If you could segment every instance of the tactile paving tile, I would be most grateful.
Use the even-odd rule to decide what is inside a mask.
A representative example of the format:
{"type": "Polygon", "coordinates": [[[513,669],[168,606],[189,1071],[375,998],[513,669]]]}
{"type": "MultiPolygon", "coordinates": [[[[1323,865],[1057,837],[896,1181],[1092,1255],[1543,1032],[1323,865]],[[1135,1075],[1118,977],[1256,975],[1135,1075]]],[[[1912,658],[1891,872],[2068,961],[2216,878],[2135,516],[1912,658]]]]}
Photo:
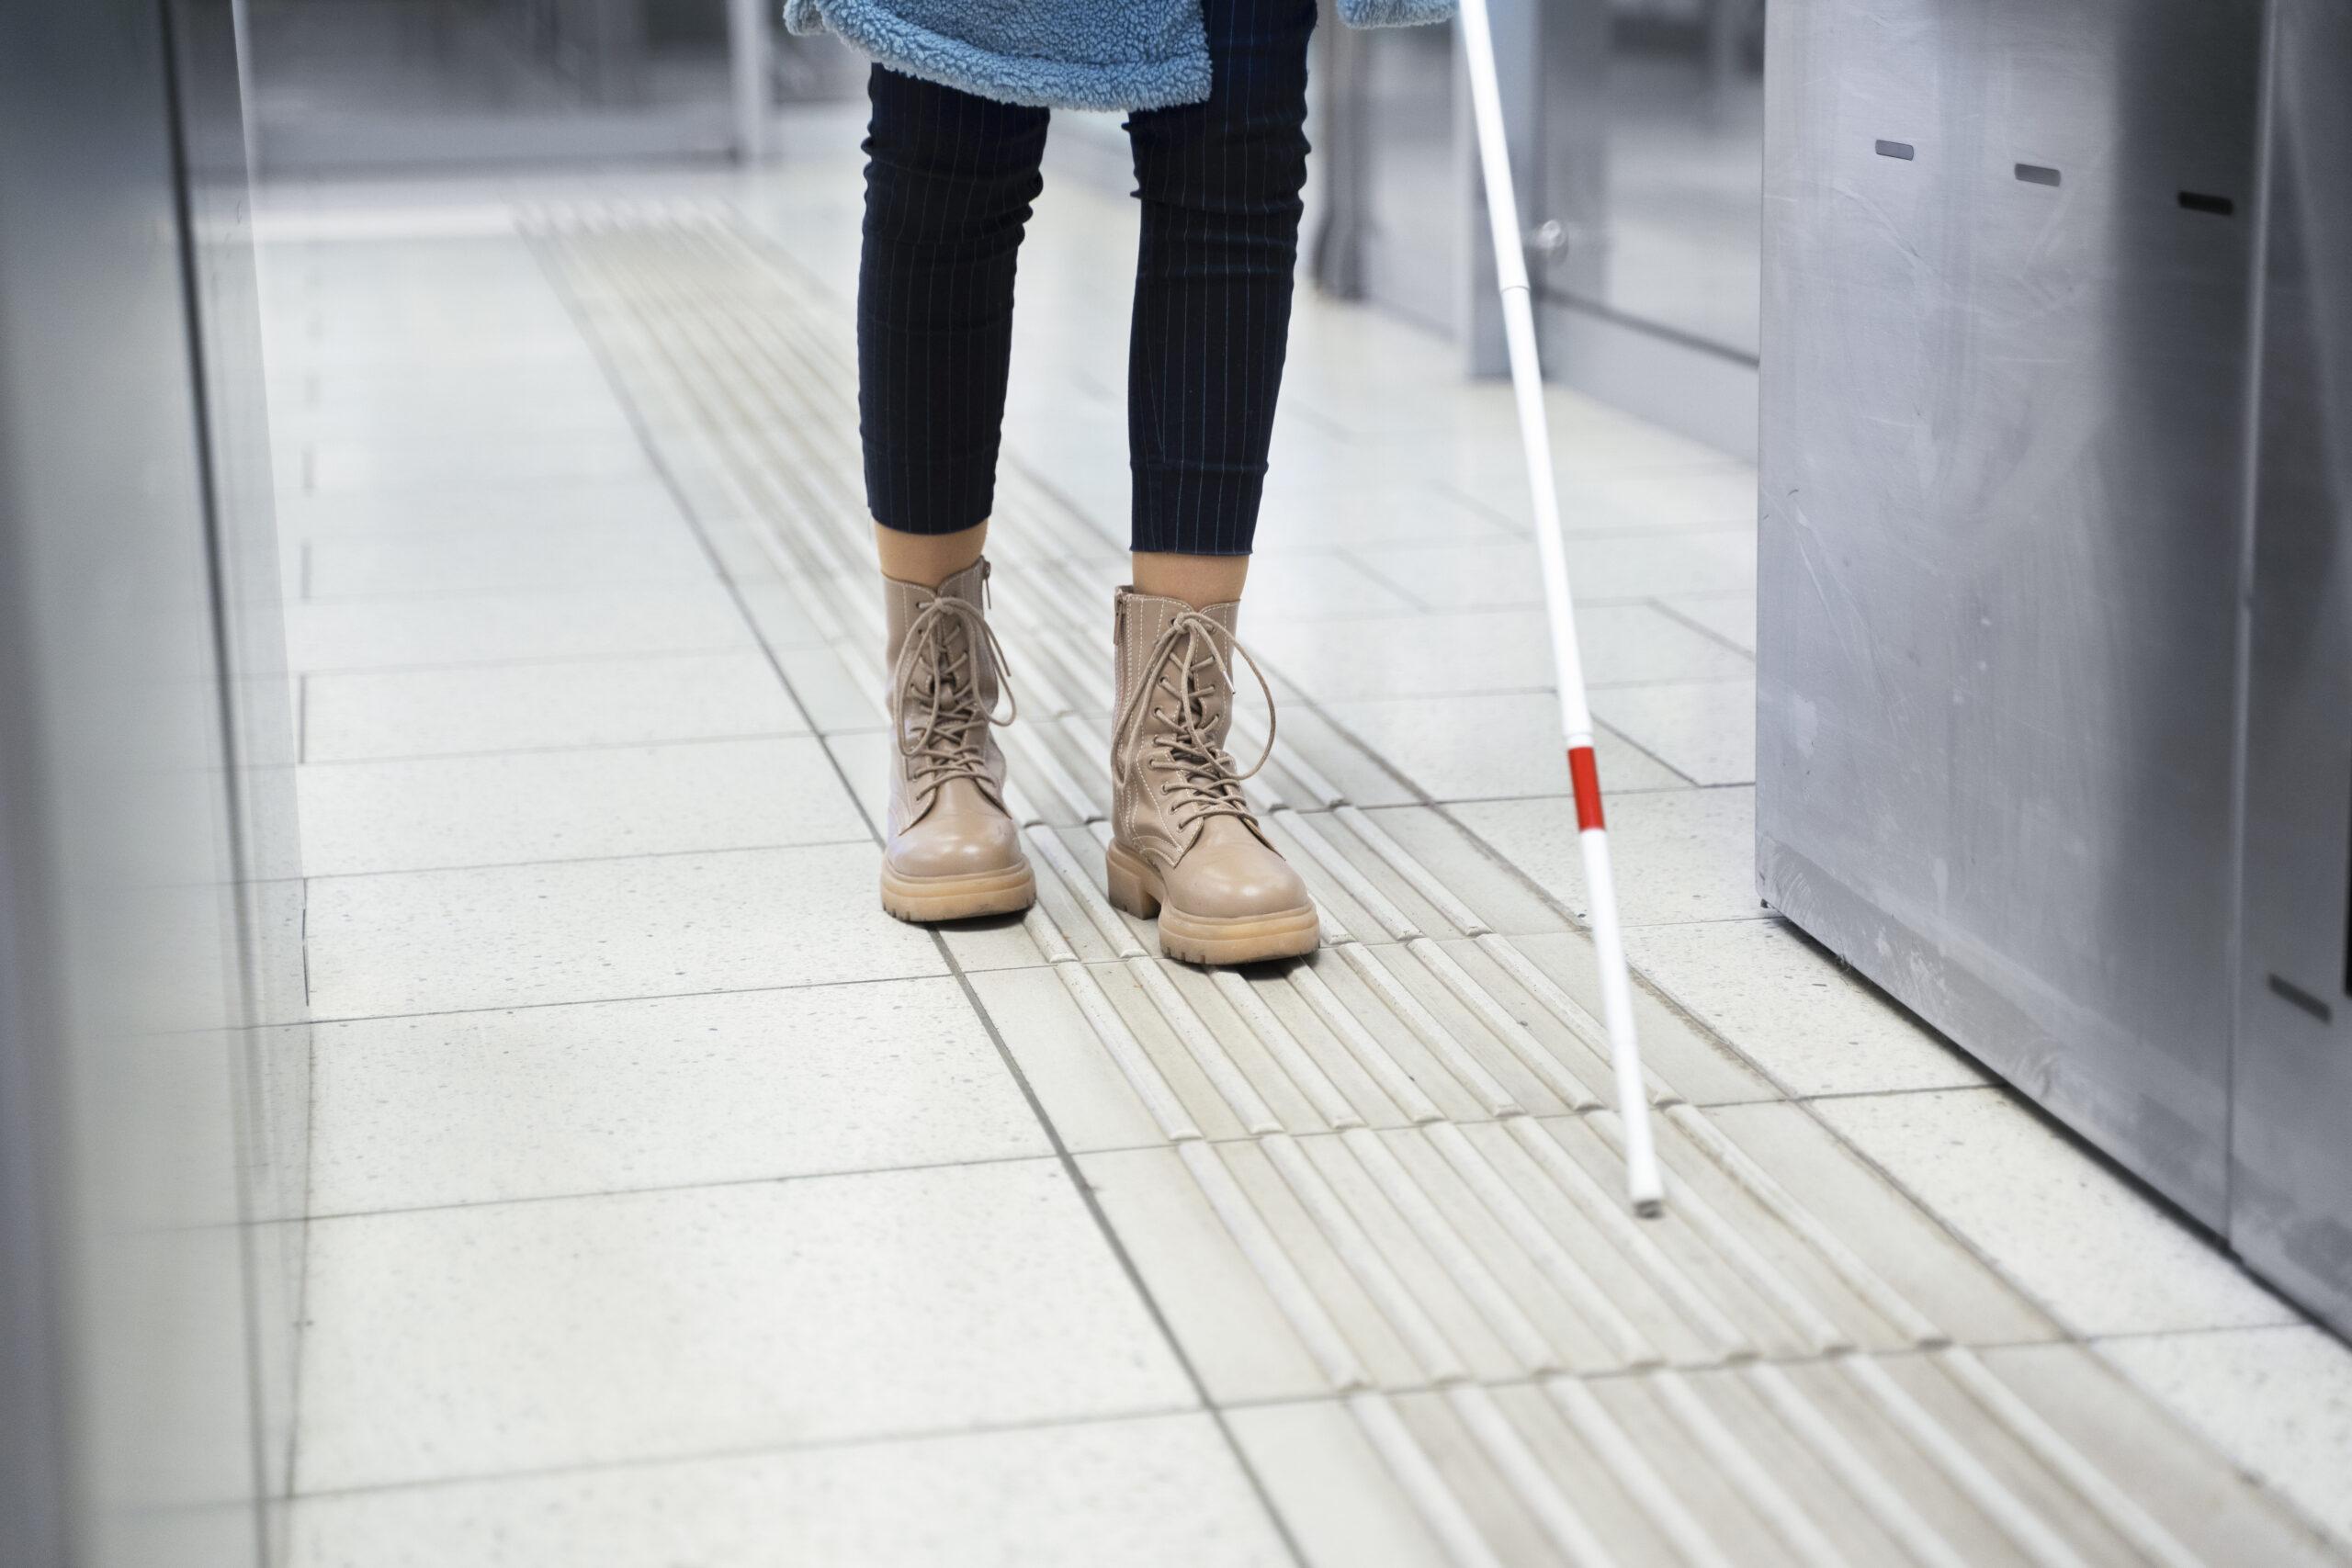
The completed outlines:
{"type": "MultiPolygon", "coordinates": [[[[1325,911],[1325,948],[1308,960],[1239,972],[1199,970],[1158,957],[1148,927],[1112,910],[1100,887],[1110,691],[1105,610],[1125,551],[1010,459],[1000,475],[994,607],[1022,703],[1006,741],[1043,897],[1015,932],[958,933],[950,946],[980,967],[1050,972],[1061,993],[1023,991],[1022,1019],[1061,1017],[1136,1099],[1160,1148],[1098,1156],[1109,1216],[1159,1214],[1121,1234],[1145,1280],[1178,1278],[1170,1321],[1213,1376],[1244,1385],[1226,1407],[1310,1559],[1328,1560],[1309,1472],[1247,1434],[1311,1429],[1278,1414],[1304,1396],[1341,1411],[1439,1559],[1455,1564],[1886,1564],[2312,1563],[2337,1561],[2306,1528],[2177,1426],[1705,1032],[1646,997],[1651,1092],[1670,1190],[1664,1217],[1637,1221],[1622,1201],[1605,1036],[1586,1006],[1591,953],[1575,922],[1426,808],[1364,812],[1335,781],[1378,766],[1329,735],[1275,744],[1252,793],[1325,911]],[[1219,1358],[1202,1296],[1219,1269],[1262,1304],[1259,1344],[1219,1358]]],[[[842,303],[721,210],[606,207],[529,211],[523,221],[720,564],[741,584],[783,581],[797,637],[777,658],[842,756],[881,723],[880,624],[859,469],[852,330],[842,303]]],[[[1035,1076],[1050,1115],[1061,1067],[1037,1049],[1035,1076]]],[[[1254,756],[1264,737],[1244,725],[1236,750],[1254,756]]]]}

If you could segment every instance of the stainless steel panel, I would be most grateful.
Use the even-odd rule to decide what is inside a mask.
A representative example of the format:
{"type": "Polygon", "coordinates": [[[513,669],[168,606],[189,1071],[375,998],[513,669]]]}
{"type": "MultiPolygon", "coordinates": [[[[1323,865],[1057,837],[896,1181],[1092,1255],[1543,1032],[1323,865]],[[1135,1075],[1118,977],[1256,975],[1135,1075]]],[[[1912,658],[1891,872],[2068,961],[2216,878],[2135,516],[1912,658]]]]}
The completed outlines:
{"type": "Polygon", "coordinates": [[[2272,119],[2246,746],[2243,963],[2233,1081],[2231,1241],[2245,1258],[2343,1331],[2352,1333],[2352,997],[2347,967],[2352,869],[2352,13],[2338,0],[2279,0],[2272,119]]]}
{"type": "Polygon", "coordinates": [[[2251,0],[1775,0],[1768,51],[1758,800],[1758,889],[1769,902],[2203,1221],[2224,1221],[2233,982],[2233,764],[2264,8],[2251,0]]]}

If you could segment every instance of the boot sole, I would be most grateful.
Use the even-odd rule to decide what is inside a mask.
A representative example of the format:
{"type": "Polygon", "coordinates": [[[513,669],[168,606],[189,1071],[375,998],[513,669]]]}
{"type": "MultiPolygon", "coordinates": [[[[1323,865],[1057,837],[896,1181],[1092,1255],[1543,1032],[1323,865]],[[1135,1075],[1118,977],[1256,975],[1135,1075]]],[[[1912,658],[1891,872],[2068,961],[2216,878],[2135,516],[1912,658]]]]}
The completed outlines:
{"type": "Polygon", "coordinates": [[[1115,843],[1106,847],[1106,876],[1109,898],[1114,907],[1142,919],[1157,918],[1161,952],[1182,962],[1225,966],[1300,956],[1315,952],[1320,945],[1319,919],[1313,903],[1271,914],[1233,917],[1193,916],[1166,904],[1163,880],[1141,859],[1115,843]]]}
{"type": "Polygon", "coordinates": [[[1035,902],[1035,884],[1033,869],[1025,863],[1011,870],[951,877],[925,878],[900,876],[885,864],[880,874],[881,904],[887,913],[908,923],[925,924],[1024,911],[1035,902]]]}

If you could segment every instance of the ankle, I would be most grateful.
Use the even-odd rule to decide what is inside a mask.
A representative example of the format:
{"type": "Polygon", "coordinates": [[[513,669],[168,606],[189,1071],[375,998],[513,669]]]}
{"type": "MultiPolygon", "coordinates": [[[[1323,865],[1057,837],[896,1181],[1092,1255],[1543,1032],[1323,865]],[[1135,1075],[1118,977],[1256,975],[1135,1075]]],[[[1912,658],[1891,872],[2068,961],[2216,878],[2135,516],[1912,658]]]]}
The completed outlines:
{"type": "Polygon", "coordinates": [[[936,591],[949,579],[975,565],[983,555],[989,524],[987,519],[970,527],[946,534],[915,534],[875,523],[876,553],[881,573],[887,579],[936,591]]]}
{"type": "Polygon", "coordinates": [[[1211,556],[1137,551],[1131,555],[1132,581],[1136,592],[1154,597],[1175,599],[1198,611],[1214,605],[1237,602],[1241,598],[1250,559],[1248,555],[1211,556]]]}

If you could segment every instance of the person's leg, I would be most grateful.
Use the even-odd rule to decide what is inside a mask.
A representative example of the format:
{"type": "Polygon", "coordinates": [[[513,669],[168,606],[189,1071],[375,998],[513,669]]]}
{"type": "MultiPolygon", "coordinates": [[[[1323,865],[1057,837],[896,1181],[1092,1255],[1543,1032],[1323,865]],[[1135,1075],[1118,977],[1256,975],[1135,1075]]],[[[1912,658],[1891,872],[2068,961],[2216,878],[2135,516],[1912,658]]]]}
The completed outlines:
{"type": "Polygon", "coordinates": [[[870,77],[867,194],[858,299],[859,397],[866,484],[884,584],[894,750],[881,889],[885,909],[904,919],[934,920],[1021,910],[1034,899],[1034,877],[1002,799],[1004,761],[989,729],[1003,683],[985,620],[985,543],[1006,388],[1016,253],[1036,192],[1046,112],[1004,106],[876,67],[870,77]]]}
{"type": "Polygon", "coordinates": [[[1314,0],[1203,0],[1215,81],[1206,103],[1130,117],[1144,222],[1130,353],[1133,586],[1115,600],[1118,711],[1111,756],[1116,803],[1106,865],[1111,900],[1136,914],[1159,917],[1162,951],[1192,961],[1231,964],[1299,955],[1319,945],[1319,924],[1312,897],[1253,819],[1225,743],[1234,712],[1233,665],[1245,656],[1234,641],[1283,362],[1304,177],[1306,44],[1317,15],[1314,0]]]}
{"type": "Polygon", "coordinates": [[[1000,104],[876,67],[870,73],[865,209],[857,306],[860,416],[867,491],[885,575],[933,585],[978,560],[991,504],[1009,362],[1017,253],[1035,194],[1048,118],[1046,110],[1000,104]],[[893,534],[917,535],[923,544],[892,538],[893,534]]]}
{"type": "Polygon", "coordinates": [[[880,570],[886,579],[936,589],[948,579],[974,566],[983,556],[989,525],[985,522],[950,533],[935,534],[913,533],[875,523],[874,531],[880,570]]]}
{"type": "Polygon", "coordinates": [[[1136,592],[1179,600],[1199,610],[1212,604],[1239,601],[1245,587],[1250,558],[1248,554],[1216,555],[1150,551],[1131,551],[1131,578],[1136,592]]]}
{"type": "Polygon", "coordinates": [[[1215,79],[1206,102],[1133,115],[1129,121],[1143,217],[1131,337],[1128,391],[1133,504],[1131,536],[1137,589],[1203,604],[1238,598],[1254,535],[1286,348],[1307,149],[1305,130],[1307,44],[1317,17],[1314,0],[1204,0],[1203,11],[1215,79]]]}

